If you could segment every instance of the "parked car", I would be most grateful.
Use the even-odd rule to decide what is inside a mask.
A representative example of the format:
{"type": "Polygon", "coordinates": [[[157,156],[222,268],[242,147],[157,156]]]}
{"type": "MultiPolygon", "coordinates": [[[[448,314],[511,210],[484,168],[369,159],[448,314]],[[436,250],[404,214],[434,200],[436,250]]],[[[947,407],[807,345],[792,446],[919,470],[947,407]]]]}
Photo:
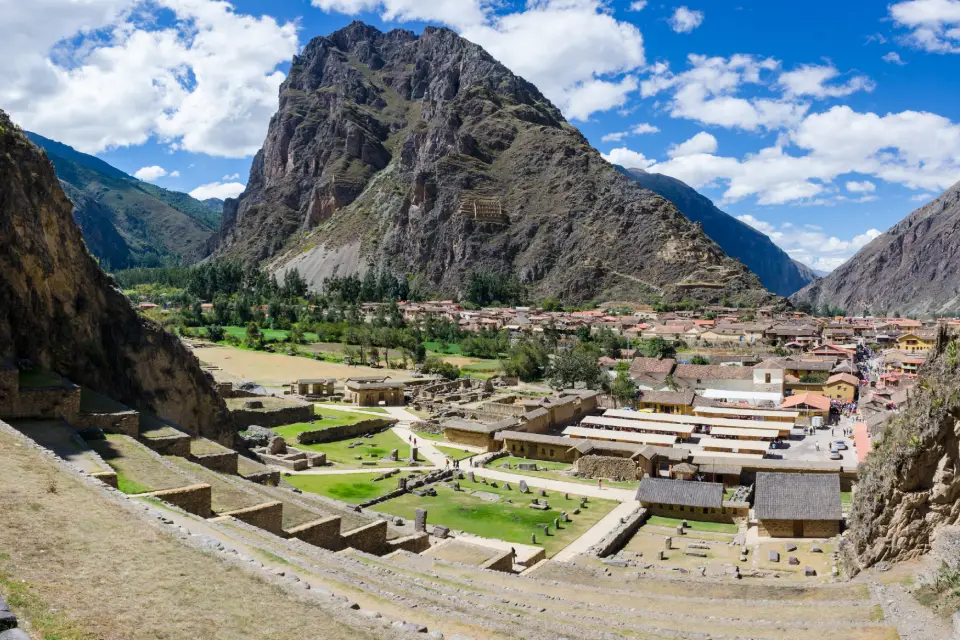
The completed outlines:
{"type": "Polygon", "coordinates": [[[834,449],[830,450],[830,454],[829,458],[832,460],[842,460],[842,456],[838,450],[834,449]]]}

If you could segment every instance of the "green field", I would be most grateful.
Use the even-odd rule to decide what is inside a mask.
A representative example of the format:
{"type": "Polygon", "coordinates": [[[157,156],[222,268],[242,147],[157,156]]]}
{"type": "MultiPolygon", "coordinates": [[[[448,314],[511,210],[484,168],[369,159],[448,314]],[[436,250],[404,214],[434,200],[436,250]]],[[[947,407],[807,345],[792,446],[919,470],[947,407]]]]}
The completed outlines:
{"type": "Polygon", "coordinates": [[[314,493],[350,503],[358,503],[382,496],[397,488],[397,478],[402,477],[409,477],[410,474],[401,474],[379,481],[373,481],[378,473],[358,473],[352,474],[312,475],[301,474],[288,477],[284,479],[294,486],[306,492],[314,493]]]}
{"type": "Polygon", "coordinates": [[[438,450],[451,460],[463,460],[478,454],[473,452],[453,447],[435,445],[435,448],[438,450]]]}
{"type": "Polygon", "coordinates": [[[463,480],[459,482],[463,489],[489,492],[501,495],[501,501],[496,503],[483,500],[464,491],[456,492],[441,485],[436,486],[437,497],[422,497],[408,494],[377,505],[378,511],[412,520],[416,508],[420,507],[428,509],[428,524],[440,524],[480,536],[529,545],[532,533],[536,533],[536,545],[544,547],[547,556],[552,556],[578,538],[616,506],[618,502],[591,498],[579,515],[573,515],[573,510],[579,506],[580,497],[571,495],[566,501],[561,493],[549,492],[546,498],[551,508],[544,511],[529,508],[533,494],[522,495],[515,485],[512,491],[463,480]],[[553,520],[559,517],[561,511],[566,511],[571,520],[558,531],[553,528],[553,520]],[[540,523],[550,524],[550,536],[544,536],[540,523]],[[504,502],[508,497],[513,503],[504,502]]]}
{"type": "MultiPolygon", "coordinates": [[[[729,534],[737,534],[739,530],[738,526],[734,524],[717,523],[687,519],[688,529],[695,531],[699,531],[729,534]]],[[[673,529],[682,524],[683,520],[658,516],[650,516],[646,524],[665,527],[673,529]]]]}
{"type": "Polygon", "coordinates": [[[296,436],[300,433],[346,424],[350,424],[371,417],[356,413],[336,412],[343,413],[343,417],[338,415],[311,423],[300,423],[274,428],[273,431],[282,436],[293,446],[306,450],[326,453],[328,462],[335,463],[344,468],[362,468],[361,461],[376,462],[378,467],[386,468],[407,465],[411,446],[389,430],[376,434],[373,438],[355,437],[330,443],[303,445],[297,443],[296,436]],[[394,449],[399,449],[399,462],[384,462],[379,459],[386,456],[394,449]],[[351,448],[347,445],[356,442],[363,442],[362,446],[351,448]],[[359,455],[361,460],[355,459],[359,455]]]}
{"type": "Polygon", "coordinates": [[[423,432],[413,431],[414,435],[418,438],[434,441],[438,441],[440,442],[445,441],[445,436],[442,434],[434,434],[423,432]]]}
{"type": "Polygon", "coordinates": [[[440,349],[440,343],[436,341],[424,341],[424,346],[427,351],[435,353],[439,355],[463,355],[459,343],[446,343],[446,349],[442,351],[440,349]]]}
{"type": "MultiPolygon", "coordinates": [[[[289,336],[289,330],[281,330],[261,328],[261,333],[266,341],[286,341],[289,336]]],[[[242,340],[246,338],[246,327],[232,326],[226,326],[222,328],[226,334],[237,339],[242,340]]],[[[319,342],[319,337],[316,333],[307,332],[303,335],[308,342],[319,342]]]]}
{"type": "MultiPolygon", "coordinates": [[[[507,457],[494,460],[486,466],[492,469],[499,469],[502,464],[507,463],[511,465],[509,472],[515,474],[581,484],[598,485],[597,479],[581,478],[561,472],[571,470],[573,465],[569,463],[512,457],[507,457]],[[538,467],[537,471],[520,470],[515,467],[520,463],[536,463],[538,467]]],[[[627,482],[604,480],[603,485],[612,488],[621,488],[632,489],[636,487],[639,481],[627,482]]]]}

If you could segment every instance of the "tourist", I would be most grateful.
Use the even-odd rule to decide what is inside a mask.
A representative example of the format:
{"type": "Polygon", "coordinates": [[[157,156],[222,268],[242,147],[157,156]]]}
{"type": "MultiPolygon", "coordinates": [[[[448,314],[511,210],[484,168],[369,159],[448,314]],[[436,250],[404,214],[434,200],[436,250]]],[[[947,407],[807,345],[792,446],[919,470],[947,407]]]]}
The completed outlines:
{"type": "Polygon", "coordinates": [[[602,490],[602,479],[598,478],[598,486],[599,490],[602,490]]]}

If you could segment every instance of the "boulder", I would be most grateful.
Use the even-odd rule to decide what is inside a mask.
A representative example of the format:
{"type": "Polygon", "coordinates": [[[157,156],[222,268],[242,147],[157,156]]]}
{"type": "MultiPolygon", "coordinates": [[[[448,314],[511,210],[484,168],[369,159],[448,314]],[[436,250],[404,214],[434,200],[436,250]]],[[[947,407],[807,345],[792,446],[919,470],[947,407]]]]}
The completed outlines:
{"type": "Polygon", "coordinates": [[[25,632],[18,628],[14,628],[0,633],[0,640],[31,640],[29,636],[25,632]]]}
{"type": "Polygon", "coordinates": [[[283,437],[277,436],[271,439],[267,447],[267,453],[270,455],[279,455],[287,453],[287,446],[283,437]]]}
{"type": "Polygon", "coordinates": [[[772,550],[769,551],[768,560],[771,562],[779,562],[780,560],[780,556],[779,552],[772,550]]]}
{"type": "Polygon", "coordinates": [[[798,547],[797,546],[796,544],[788,543],[785,546],[787,552],[792,552],[796,551],[798,547]]]}
{"type": "Polygon", "coordinates": [[[815,577],[817,574],[816,570],[811,567],[805,567],[804,571],[804,575],[807,577],[815,577]]]}
{"type": "Polygon", "coordinates": [[[449,528],[445,526],[439,525],[435,525],[433,528],[433,536],[440,539],[446,539],[449,533],[449,528]]]}
{"type": "Polygon", "coordinates": [[[795,556],[789,556],[788,559],[788,564],[794,566],[798,566],[800,563],[799,559],[795,556]]]}

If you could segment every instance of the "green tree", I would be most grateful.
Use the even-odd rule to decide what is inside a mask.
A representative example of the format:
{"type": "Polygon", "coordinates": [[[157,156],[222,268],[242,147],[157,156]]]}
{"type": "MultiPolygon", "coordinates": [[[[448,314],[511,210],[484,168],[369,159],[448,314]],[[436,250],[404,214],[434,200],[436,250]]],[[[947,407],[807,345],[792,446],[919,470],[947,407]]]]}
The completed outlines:
{"type": "Polygon", "coordinates": [[[257,349],[262,349],[264,345],[263,335],[258,325],[251,321],[246,327],[245,338],[245,346],[257,349]]]}
{"type": "Polygon", "coordinates": [[[548,367],[547,374],[548,382],[552,387],[560,389],[575,387],[577,383],[582,383],[590,389],[595,389],[600,386],[603,373],[598,366],[596,356],[589,351],[579,348],[575,348],[556,354],[548,367]]]}
{"type": "Polygon", "coordinates": [[[691,358],[690,364],[699,365],[709,365],[710,361],[708,357],[698,354],[691,358]]]}
{"type": "Polygon", "coordinates": [[[295,324],[290,327],[289,340],[290,342],[296,344],[302,344],[306,342],[306,336],[304,330],[300,324],[295,324]]]}
{"type": "Polygon", "coordinates": [[[621,406],[633,406],[637,396],[637,386],[631,378],[629,374],[629,365],[626,363],[619,363],[616,368],[616,375],[611,384],[610,392],[616,403],[621,406]]]}
{"type": "Polygon", "coordinates": [[[219,342],[224,340],[225,336],[225,332],[222,326],[214,324],[216,325],[209,325],[205,328],[205,332],[208,339],[214,342],[219,342]]]}

